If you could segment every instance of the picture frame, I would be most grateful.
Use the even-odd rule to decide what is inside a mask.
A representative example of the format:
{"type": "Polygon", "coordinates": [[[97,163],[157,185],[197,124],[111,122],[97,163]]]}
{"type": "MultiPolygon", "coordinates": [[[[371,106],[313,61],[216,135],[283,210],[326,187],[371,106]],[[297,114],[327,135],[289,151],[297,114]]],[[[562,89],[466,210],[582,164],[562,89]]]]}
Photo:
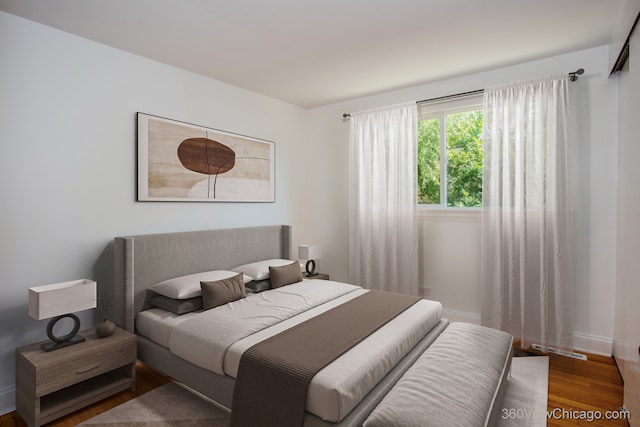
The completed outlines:
{"type": "Polygon", "coordinates": [[[137,192],[137,201],[184,201],[207,202],[275,202],[275,143],[270,141],[160,117],[144,113],[137,112],[138,185],[137,192]]]}

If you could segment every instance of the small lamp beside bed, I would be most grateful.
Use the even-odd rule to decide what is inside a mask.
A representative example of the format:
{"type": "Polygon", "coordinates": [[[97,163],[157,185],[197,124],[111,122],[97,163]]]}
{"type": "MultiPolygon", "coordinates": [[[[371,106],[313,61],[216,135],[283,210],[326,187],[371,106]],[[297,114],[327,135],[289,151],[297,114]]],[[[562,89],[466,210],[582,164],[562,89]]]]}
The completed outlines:
{"type": "Polygon", "coordinates": [[[77,334],[80,328],[80,320],[73,312],[96,308],[96,282],[85,279],[29,288],[29,299],[28,304],[29,316],[37,320],[51,319],[47,326],[47,336],[52,341],[42,344],[42,349],[48,352],[83,342],[85,338],[77,334]],[[63,336],[55,336],[54,329],[57,322],[68,317],[74,321],[71,332],[63,336]]]}
{"type": "Polygon", "coordinates": [[[302,260],[307,260],[305,267],[306,271],[307,277],[315,276],[317,274],[315,271],[316,265],[315,260],[321,258],[321,245],[317,244],[309,244],[307,245],[299,245],[298,250],[298,258],[302,260]]]}

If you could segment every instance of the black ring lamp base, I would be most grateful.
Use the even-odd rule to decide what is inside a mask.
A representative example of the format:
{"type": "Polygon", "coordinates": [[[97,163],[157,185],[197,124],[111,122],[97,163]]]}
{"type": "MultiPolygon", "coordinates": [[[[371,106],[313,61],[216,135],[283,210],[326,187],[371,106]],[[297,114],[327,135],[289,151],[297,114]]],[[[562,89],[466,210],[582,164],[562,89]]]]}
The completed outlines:
{"type": "Polygon", "coordinates": [[[307,275],[307,277],[314,276],[316,275],[315,271],[316,265],[315,260],[308,260],[306,263],[305,267],[307,275]]]}
{"type": "Polygon", "coordinates": [[[45,351],[48,352],[80,343],[85,341],[85,338],[77,334],[80,327],[80,320],[76,315],[72,314],[63,315],[54,317],[49,321],[47,328],[47,336],[52,341],[41,344],[41,348],[45,351]],[[54,334],[53,330],[57,322],[62,319],[67,317],[72,319],[74,322],[73,329],[66,335],[59,337],[54,334]]]}

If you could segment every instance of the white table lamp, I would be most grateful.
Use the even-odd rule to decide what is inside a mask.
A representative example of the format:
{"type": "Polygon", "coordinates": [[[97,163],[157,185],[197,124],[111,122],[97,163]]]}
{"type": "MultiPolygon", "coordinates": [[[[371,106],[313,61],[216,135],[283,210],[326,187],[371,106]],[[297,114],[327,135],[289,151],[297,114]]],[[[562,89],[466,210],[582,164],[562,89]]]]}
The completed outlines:
{"type": "Polygon", "coordinates": [[[298,259],[308,260],[305,266],[307,276],[312,276],[316,275],[315,270],[316,265],[315,260],[321,258],[322,253],[321,249],[321,245],[317,244],[309,244],[305,245],[299,245],[299,250],[298,259]]]}
{"type": "Polygon", "coordinates": [[[65,347],[85,341],[84,337],[77,335],[80,327],[79,318],[73,312],[89,309],[96,307],[96,282],[85,279],[29,288],[29,316],[37,320],[52,318],[47,325],[47,335],[51,341],[42,345],[43,350],[50,351],[65,347]],[[53,330],[56,323],[66,316],[74,320],[74,325],[72,330],[69,334],[59,337],[55,335],[53,330]]]}

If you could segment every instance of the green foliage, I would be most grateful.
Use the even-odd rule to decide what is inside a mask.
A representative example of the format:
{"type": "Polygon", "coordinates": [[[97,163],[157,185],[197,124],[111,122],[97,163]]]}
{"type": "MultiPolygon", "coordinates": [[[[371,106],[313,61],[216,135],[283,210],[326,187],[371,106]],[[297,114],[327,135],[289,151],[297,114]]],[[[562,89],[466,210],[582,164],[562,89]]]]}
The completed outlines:
{"type": "Polygon", "coordinates": [[[418,128],[418,203],[423,204],[440,204],[440,118],[435,119],[423,120],[419,121],[418,128]]]}
{"type": "Polygon", "coordinates": [[[477,207],[482,206],[482,142],[481,138],[483,113],[481,109],[475,111],[451,114],[447,116],[447,170],[448,174],[447,191],[448,195],[447,206],[464,207],[477,207]]]}
{"type": "MultiPolygon", "coordinates": [[[[482,205],[482,141],[481,137],[483,113],[481,109],[474,111],[448,114],[445,119],[447,156],[447,198],[446,205],[450,207],[478,207],[482,205]]],[[[418,133],[418,203],[440,204],[440,118],[419,121],[418,133]]]]}

